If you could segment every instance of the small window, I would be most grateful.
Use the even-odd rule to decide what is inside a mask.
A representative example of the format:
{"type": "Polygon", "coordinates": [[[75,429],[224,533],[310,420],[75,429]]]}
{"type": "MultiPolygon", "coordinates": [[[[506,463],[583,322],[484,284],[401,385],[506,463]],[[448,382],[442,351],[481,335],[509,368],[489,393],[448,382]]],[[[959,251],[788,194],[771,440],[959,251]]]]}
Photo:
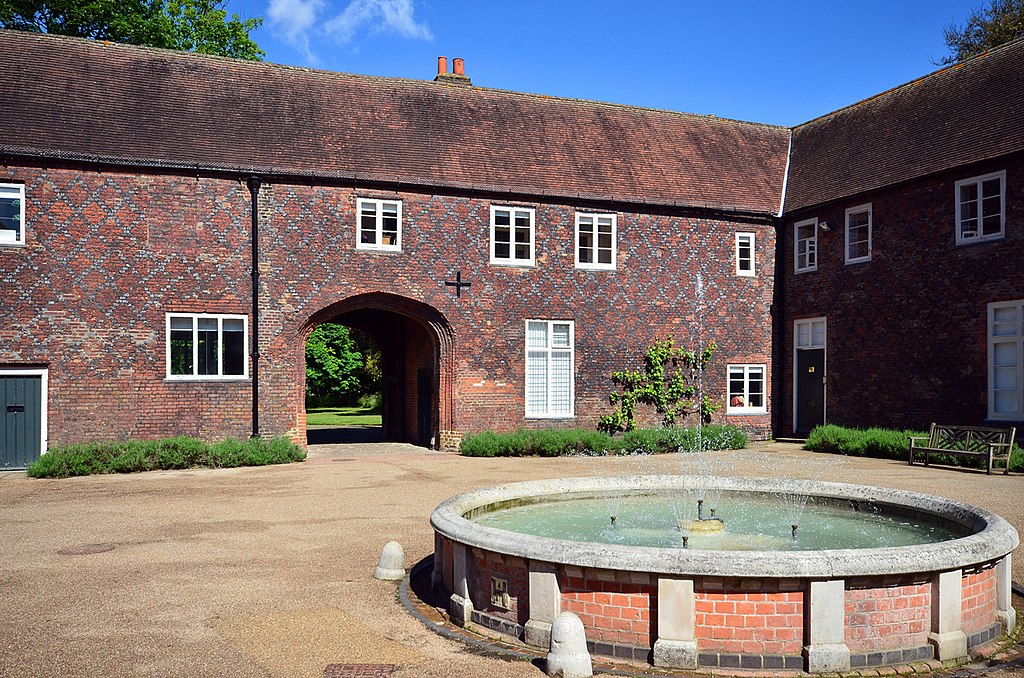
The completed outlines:
{"type": "Polygon", "coordinates": [[[823,319],[813,319],[809,320],[795,320],[796,348],[801,349],[807,349],[824,348],[826,345],[826,321],[823,319]]]}
{"type": "Polygon", "coordinates": [[[817,269],[816,253],[817,249],[817,238],[818,220],[816,218],[798,222],[794,225],[795,243],[795,272],[813,271],[817,269]]]}
{"type": "Polygon", "coordinates": [[[526,324],[526,381],[525,385],[526,417],[570,418],[574,413],[574,323],[569,321],[530,320],[526,324]]]}
{"type": "Polygon", "coordinates": [[[357,249],[392,251],[401,251],[401,246],[402,201],[388,200],[367,199],[359,198],[357,202],[358,220],[357,249]]]}
{"type": "Polygon", "coordinates": [[[1017,301],[992,303],[988,305],[988,340],[989,344],[988,415],[990,419],[1018,421],[1024,418],[1024,301],[1017,301]]]}
{"type": "Polygon", "coordinates": [[[499,207],[491,206],[491,250],[490,263],[495,264],[530,266],[534,265],[534,230],[535,210],[531,208],[499,207]]]}
{"type": "Polygon", "coordinates": [[[752,233],[736,233],[735,239],[736,253],[736,275],[743,276],[755,276],[754,255],[754,251],[755,235],[752,233]]]}
{"type": "Polygon", "coordinates": [[[0,246],[9,245],[25,245],[25,186],[21,184],[6,184],[0,183],[0,246]]]}
{"type": "Polygon", "coordinates": [[[179,380],[196,379],[243,379],[248,377],[247,342],[247,317],[238,315],[193,314],[167,314],[167,378],[179,380]]]}
{"type": "Polygon", "coordinates": [[[846,226],[845,230],[846,236],[846,256],[845,260],[847,264],[871,260],[872,214],[871,203],[851,208],[846,210],[845,217],[846,226]]]}
{"type": "Polygon", "coordinates": [[[727,414],[762,413],[767,413],[765,394],[765,365],[728,365],[728,400],[727,414]]]}
{"type": "Polygon", "coordinates": [[[956,243],[960,244],[1000,238],[1004,237],[1005,191],[1005,171],[959,181],[955,183],[956,217],[956,243]]]}
{"type": "Polygon", "coordinates": [[[616,265],[616,235],[617,217],[613,214],[602,214],[576,213],[576,267],[592,269],[614,269],[616,265]]]}

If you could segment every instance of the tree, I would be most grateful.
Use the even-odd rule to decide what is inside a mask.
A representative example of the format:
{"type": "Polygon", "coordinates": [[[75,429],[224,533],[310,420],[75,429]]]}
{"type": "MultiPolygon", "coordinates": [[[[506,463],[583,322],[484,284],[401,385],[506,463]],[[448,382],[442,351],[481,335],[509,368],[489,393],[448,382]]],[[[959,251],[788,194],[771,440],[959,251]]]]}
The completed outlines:
{"type": "Polygon", "coordinates": [[[656,412],[662,415],[662,422],[665,427],[675,426],[677,421],[697,411],[703,423],[710,423],[712,413],[720,409],[707,395],[698,394],[697,381],[699,373],[705,369],[716,349],[716,344],[713,340],[699,352],[686,350],[674,344],[673,337],[663,340],[657,340],[645,351],[643,371],[636,370],[616,371],[611,374],[613,382],[621,387],[621,392],[612,392],[609,398],[611,404],[617,406],[612,414],[600,418],[597,429],[610,433],[635,430],[636,406],[641,403],[653,406],[656,412]]]}
{"type": "Polygon", "coordinates": [[[356,343],[347,327],[332,323],[325,323],[316,327],[306,341],[306,394],[307,402],[323,403],[330,402],[352,401],[360,395],[362,385],[361,374],[364,364],[363,355],[356,350],[356,343]]]}
{"type": "Polygon", "coordinates": [[[944,29],[944,35],[949,54],[941,59],[942,64],[956,63],[1012,40],[1024,36],[1024,0],[991,0],[990,6],[974,8],[964,25],[952,24],[944,29]]]}
{"type": "Polygon", "coordinates": [[[224,8],[228,0],[0,0],[0,28],[65,35],[155,47],[197,52],[259,61],[266,55],[248,35],[262,25],[262,17],[242,19],[235,13],[229,18],[224,8]]]}

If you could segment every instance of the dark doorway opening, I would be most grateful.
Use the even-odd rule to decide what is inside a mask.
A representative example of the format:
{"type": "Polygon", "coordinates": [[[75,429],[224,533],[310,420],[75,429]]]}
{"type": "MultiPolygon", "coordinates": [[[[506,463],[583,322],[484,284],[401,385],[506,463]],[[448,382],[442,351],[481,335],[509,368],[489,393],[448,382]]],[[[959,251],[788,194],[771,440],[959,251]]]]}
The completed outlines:
{"type": "Polygon", "coordinates": [[[323,428],[307,425],[307,441],[309,445],[384,442],[403,442],[436,449],[439,445],[440,401],[440,341],[437,328],[447,325],[433,309],[400,297],[380,294],[353,298],[324,310],[313,318],[313,325],[328,322],[340,324],[364,334],[380,349],[380,426],[347,426],[343,428],[323,428]]]}

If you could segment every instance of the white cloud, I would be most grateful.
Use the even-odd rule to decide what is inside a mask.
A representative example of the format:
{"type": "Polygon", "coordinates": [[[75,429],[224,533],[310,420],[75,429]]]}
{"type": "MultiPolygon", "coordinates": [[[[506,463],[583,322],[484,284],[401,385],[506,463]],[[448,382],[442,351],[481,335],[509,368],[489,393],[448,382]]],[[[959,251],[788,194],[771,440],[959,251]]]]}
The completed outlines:
{"type": "Polygon", "coordinates": [[[317,20],[325,5],[324,0],[269,0],[268,13],[268,26],[275,32],[283,36],[292,46],[301,51],[312,65],[316,65],[319,61],[310,48],[309,41],[309,31],[316,24],[317,20]]]}
{"type": "MultiPolygon", "coordinates": [[[[352,0],[344,10],[325,24],[324,29],[336,40],[343,43],[350,42],[358,31],[383,32],[392,32],[404,37],[428,40],[433,38],[428,26],[415,20],[412,0],[352,0]]],[[[301,2],[301,0],[271,0],[281,2],[301,2]]]]}

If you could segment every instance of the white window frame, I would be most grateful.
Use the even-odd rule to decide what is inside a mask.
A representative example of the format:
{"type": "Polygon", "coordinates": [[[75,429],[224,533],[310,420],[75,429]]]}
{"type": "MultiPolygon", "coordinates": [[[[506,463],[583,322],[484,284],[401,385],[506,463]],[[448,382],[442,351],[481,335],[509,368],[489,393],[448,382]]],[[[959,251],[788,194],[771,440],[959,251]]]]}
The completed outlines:
{"type": "Polygon", "coordinates": [[[1006,184],[1006,171],[1000,171],[955,182],[954,194],[955,210],[955,236],[957,245],[1000,239],[1004,238],[1005,232],[1006,184]],[[995,179],[999,179],[999,200],[1000,204],[999,215],[999,232],[985,235],[980,234],[981,222],[983,217],[981,203],[983,198],[981,191],[983,183],[995,179]],[[965,235],[961,225],[962,215],[961,187],[972,184],[976,184],[978,193],[978,231],[973,231],[974,235],[965,235]]]}
{"type": "Polygon", "coordinates": [[[402,239],[403,204],[401,200],[380,198],[357,198],[356,211],[356,249],[360,250],[391,251],[401,251],[402,239]],[[383,208],[385,204],[394,204],[397,209],[397,229],[396,242],[391,244],[383,244],[383,208]],[[376,220],[375,239],[374,243],[362,243],[362,237],[363,230],[362,226],[363,212],[365,206],[373,206],[376,220]]]}
{"type": "Polygon", "coordinates": [[[799,221],[794,224],[794,271],[797,273],[803,273],[817,270],[818,234],[818,218],[812,218],[805,220],[799,221]],[[801,268],[800,261],[800,245],[801,241],[799,234],[801,227],[810,225],[812,228],[813,237],[804,239],[810,241],[811,246],[806,254],[805,265],[801,268]],[[813,257],[813,263],[807,263],[807,260],[813,257]]]}
{"type": "Polygon", "coordinates": [[[575,246],[575,266],[580,269],[603,270],[615,270],[617,263],[617,215],[606,213],[577,212],[575,220],[576,231],[575,246]],[[598,232],[599,220],[610,220],[611,232],[610,263],[597,262],[599,250],[606,249],[598,247],[598,232]],[[593,240],[593,257],[596,261],[588,262],[580,261],[581,223],[583,219],[591,219],[591,232],[593,240]]]}
{"type": "Polygon", "coordinates": [[[737,232],[735,235],[735,260],[736,268],[735,272],[737,276],[752,277],[756,275],[755,270],[755,233],[751,232],[737,232]],[[747,245],[750,253],[746,268],[744,265],[744,260],[741,256],[741,244],[744,239],[748,241],[747,245]]]}
{"type": "Polygon", "coordinates": [[[234,381],[247,380],[249,376],[249,341],[248,316],[240,314],[221,314],[169,312],[165,314],[165,333],[166,379],[172,381],[234,381]],[[172,374],[171,325],[173,318],[190,318],[193,322],[192,357],[192,374],[172,374]],[[243,324],[243,373],[238,375],[225,375],[223,364],[223,320],[241,320],[243,324]],[[199,365],[198,354],[199,343],[197,339],[199,321],[205,319],[217,319],[218,343],[219,349],[217,359],[218,365],[217,374],[198,374],[196,371],[199,365]]]}
{"type": "Polygon", "coordinates": [[[524,408],[526,417],[532,419],[570,419],[575,417],[575,322],[570,320],[529,319],[524,322],[524,408]],[[570,370],[569,381],[569,398],[570,408],[568,412],[552,412],[550,403],[551,397],[551,385],[553,377],[552,362],[551,358],[555,353],[568,354],[570,370]],[[546,382],[545,386],[546,404],[544,411],[531,410],[528,395],[528,383],[530,379],[529,353],[544,351],[547,355],[546,382]],[[548,347],[543,349],[529,346],[529,328],[531,323],[546,323],[547,327],[548,347]],[[551,347],[552,329],[554,325],[568,325],[569,331],[568,348],[551,347]]]}
{"type": "Polygon", "coordinates": [[[19,204],[19,212],[17,216],[20,226],[19,232],[15,238],[11,239],[7,239],[8,229],[0,229],[0,247],[9,246],[24,246],[26,243],[26,228],[25,215],[26,189],[24,184],[18,183],[0,183],[0,197],[18,200],[19,204]]]}
{"type": "Polygon", "coordinates": [[[728,364],[726,372],[727,398],[727,414],[767,414],[768,381],[767,366],[763,364],[728,364]],[[762,391],[761,396],[762,406],[750,406],[750,374],[760,372],[762,384],[762,391]],[[744,390],[742,395],[743,405],[733,406],[732,401],[734,395],[731,391],[732,374],[737,371],[742,371],[743,376],[744,390]]]}
{"type": "Polygon", "coordinates": [[[846,209],[844,218],[845,226],[845,263],[850,264],[871,261],[872,253],[873,215],[872,204],[868,203],[846,209]],[[856,257],[851,257],[851,216],[867,212],[867,255],[856,257]]]}
{"type": "Polygon", "coordinates": [[[47,453],[48,447],[48,368],[21,368],[14,367],[10,368],[0,368],[0,376],[26,377],[35,376],[41,377],[40,429],[40,446],[39,453],[41,456],[47,453]]]}
{"type": "Polygon", "coordinates": [[[490,263],[494,265],[524,267],[535,266],[536,240],[536,208],[502,205],[492,205],[490,209],[490,263]],[[515,227],[516,214],[521,212],[529,215],[529,258],[515,258],[515,227]],[[510,228],[509,257],[496,257],[496,216],[497,212],[509,212],[510,228]]]}
{"type": "Polygon", "coordinates": [[[1024,421],[1024,299],[1014,301],[989,303],[987,317],[988,353],[987,388],[988,418],[992,420],[1024,421]],[[996,412],[996,378],[995,345],[1004,343],[1014,345],[1016,374],[1015,396],[1016,408],[1014,412],[996,412]],[[1002,308],[1016,308],[1015,333],[995,335],[995,311],[1002,308]]]}

